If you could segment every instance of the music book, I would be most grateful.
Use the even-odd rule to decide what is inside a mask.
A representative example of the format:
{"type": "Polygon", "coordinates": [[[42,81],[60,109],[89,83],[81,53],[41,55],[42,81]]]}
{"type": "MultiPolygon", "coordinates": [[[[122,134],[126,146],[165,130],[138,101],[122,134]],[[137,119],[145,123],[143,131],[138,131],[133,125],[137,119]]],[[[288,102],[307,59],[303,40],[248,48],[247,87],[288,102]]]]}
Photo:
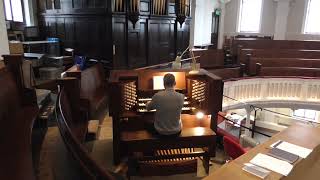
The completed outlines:
{"type": "Polygon", "coordinates": [[[270,146],[273,148],[277,148],[282,150],[296,155],[302,158],[306,158],[312,151],[313,150],[309,149],[293,144],[283,141],[278,141],[270,146]]]}
{"type": "Polygon", "coordinates": [[[265,168],[283,175],[286,176],[290,173],[293,167],[294,166],[285,161],[269,156],[268,155],[259,153],[249,162],[252,164],[265,168]]]}
{"type": "Polygon", "coordinates": [[[298,160],[299,158],[300,157],[296,155],[280,149],[276,148],[272,148],[268,153],[268,155],[269,155],[276,158],[286,161],[292,164],[298,160]]]}
{"type": "Polygon", "coordinates": [[[246,163],[243,165],[245,165],[242,169],[247,172],[256,176],[262,179],[265,179],[270,173],[271,172],[267,170],[258,166],[254,165],[250,163],[246,163]]]}

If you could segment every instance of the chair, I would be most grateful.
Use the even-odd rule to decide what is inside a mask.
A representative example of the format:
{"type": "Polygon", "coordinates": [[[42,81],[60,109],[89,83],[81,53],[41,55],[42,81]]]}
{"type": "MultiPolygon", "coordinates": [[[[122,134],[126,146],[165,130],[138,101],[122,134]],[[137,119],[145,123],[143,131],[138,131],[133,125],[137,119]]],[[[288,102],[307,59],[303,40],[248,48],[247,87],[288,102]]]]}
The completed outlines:
{"type": "MultiPolygon", "coordinates": [[[[223,129],[218,126],[217,131],[218,140],[218,144],[220,144],[222,146],[223,137],[227,136],[233,140],[234,141],[238,143],[239,143],[239,138],[236,137],[230,133],[223,129]]],[[[218,125],[224,121],[225,121],[225,117],[226,113],[222,112],[218,112],[217,121],[217,123],[218,125]]]]}
{"type": "Polygon", "coordinates": [[[244,154],[248,151],[247,150],[241,147],[239,143],[235,141],[231,138],[227,136],[224,136],[223,139],[224,148],[225,152],[231,159],[235,159],[244,154]]]}

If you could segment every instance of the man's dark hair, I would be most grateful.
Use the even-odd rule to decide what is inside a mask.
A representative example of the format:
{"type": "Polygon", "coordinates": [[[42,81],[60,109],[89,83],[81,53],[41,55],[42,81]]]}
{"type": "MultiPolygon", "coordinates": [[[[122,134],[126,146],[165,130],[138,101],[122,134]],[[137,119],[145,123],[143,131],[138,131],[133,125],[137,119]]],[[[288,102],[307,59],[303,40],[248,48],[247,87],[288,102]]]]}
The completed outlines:
{"type": "Polygon", "coordinates": [[[166,87],[172,87],[176,84],[175,80],[175,76],[172,74],[168,73],[166,74],[165,75],[163,79],[164,85],[166,87]]]}

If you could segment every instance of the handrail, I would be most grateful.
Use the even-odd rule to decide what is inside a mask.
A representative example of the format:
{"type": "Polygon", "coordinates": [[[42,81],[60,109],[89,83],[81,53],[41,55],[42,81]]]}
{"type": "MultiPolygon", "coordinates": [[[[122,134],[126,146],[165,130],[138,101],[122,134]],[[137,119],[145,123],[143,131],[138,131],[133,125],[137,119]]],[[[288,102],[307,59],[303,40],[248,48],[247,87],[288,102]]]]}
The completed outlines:
{"type": "MultiPolygon", "coordinates": [[[[164,66],[169,65],[174,62],[176,61],[172,61],[170,62],[164,63],[153,65],[140,68],[134,69],[137,70],[143,70],[153,68],[160,66],[164,66]]],[[[193,59],[194,58],[185,58],[187,59],[182,59],[180,62],[182,63],[193,59]]],[[[200,58],[200,56],[196,56],[195,59],[200,58]]]]}
{"type": "Polygon", "coordinates": [[[59,92],[55,110],[56,112],[56,118],[59,129],[61,136],[63,139],[64,143],[71,152],[73,156],[73,157],[82,162],[78,162],[85,166],[82,161],[86,161],[86,163],[89,163],[88,168],[89,173],[93,173],[90,175],[95,177],[95,178],[108,180],[112,180],[116,179],[110,172],[105,170],[95,163],[95,162],[90,156],[87,151],[85,147],[80,143],[72,132],[62,112],[61,94],[64,92],[64,88],[61,88],[63,89],[59,92]],[[68,144],[70,140],[74,142],[79,147],[74,147],[72,144],[68,144]],[[67,133],[70,138],[66,137],[67,133]],[[78,150],[73,149],[78,148],[78,150]]]}
{"type": "MultiPolygon", "coordinates": [[[[263,135],[267,137],[271,137],[272,136],[267,134],[254,130],[256,129],[251,128],[241,125],[241,122],[239,125],[240,127],[248,130],[254,133],[257,133],[263,135]]],[[[229,122],[231,122],[235,124],[236,124],[238,123],[225,117],[218,113],[218,116],[222,117],[223,119],[229,122]]]]}
{"type": "Polygon", "coordinates": [[[248,106],[256,108],[261,110],[262,111],[266,111],[276,114],[287,117],[300,121],[310,123],[320,124],[319,122],[311,121],[305,118],[297,118],[293,116],[291,116],[281,113],[267,109],[254,105],[246,103],[228,96],[224,95],[222,96],[233,100],[248,106]]]}

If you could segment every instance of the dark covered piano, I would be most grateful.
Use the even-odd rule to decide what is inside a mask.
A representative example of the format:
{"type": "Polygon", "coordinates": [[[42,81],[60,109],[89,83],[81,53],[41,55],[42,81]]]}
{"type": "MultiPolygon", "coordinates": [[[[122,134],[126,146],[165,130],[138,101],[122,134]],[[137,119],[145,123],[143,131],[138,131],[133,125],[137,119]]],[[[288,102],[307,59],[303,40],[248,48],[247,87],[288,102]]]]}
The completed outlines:
{"type": "Polygon", "coordinates": [[[209,172],[209,158],[215,156],[215,142],[217,125],[216,121],[217,113],[222,109],[222,100],[223,82],[220,78],[202,69],[198,74],[191,74],[186,70],[133,70],[129,71],[121,70],[111,71],[109,83],[110,97],[109,107],[113,122],[113,141],[114,163],[118,164],[122,159],[127,157],[129,160],[129,175],[133,175],[136,173],[140,175],[166,175],[196,171],[197,157],[202,157],[206,172],[209,172]],[[155,137],[145,129],[146,123],[154,122],[154,111],[146,111],[146,102],[150,101],[153,95],[162,89],[163,81],[163,76],[167,73],[172,73],[176,79],[176,91],[185,94],[185,100],[181,118],[183,126],[180,136],[172,139],[155,137]],[[203,117],[196,116],[199,112],[204,113],[203,117]],[[157,171],[161,168],[161,172],[157,171]]]}

